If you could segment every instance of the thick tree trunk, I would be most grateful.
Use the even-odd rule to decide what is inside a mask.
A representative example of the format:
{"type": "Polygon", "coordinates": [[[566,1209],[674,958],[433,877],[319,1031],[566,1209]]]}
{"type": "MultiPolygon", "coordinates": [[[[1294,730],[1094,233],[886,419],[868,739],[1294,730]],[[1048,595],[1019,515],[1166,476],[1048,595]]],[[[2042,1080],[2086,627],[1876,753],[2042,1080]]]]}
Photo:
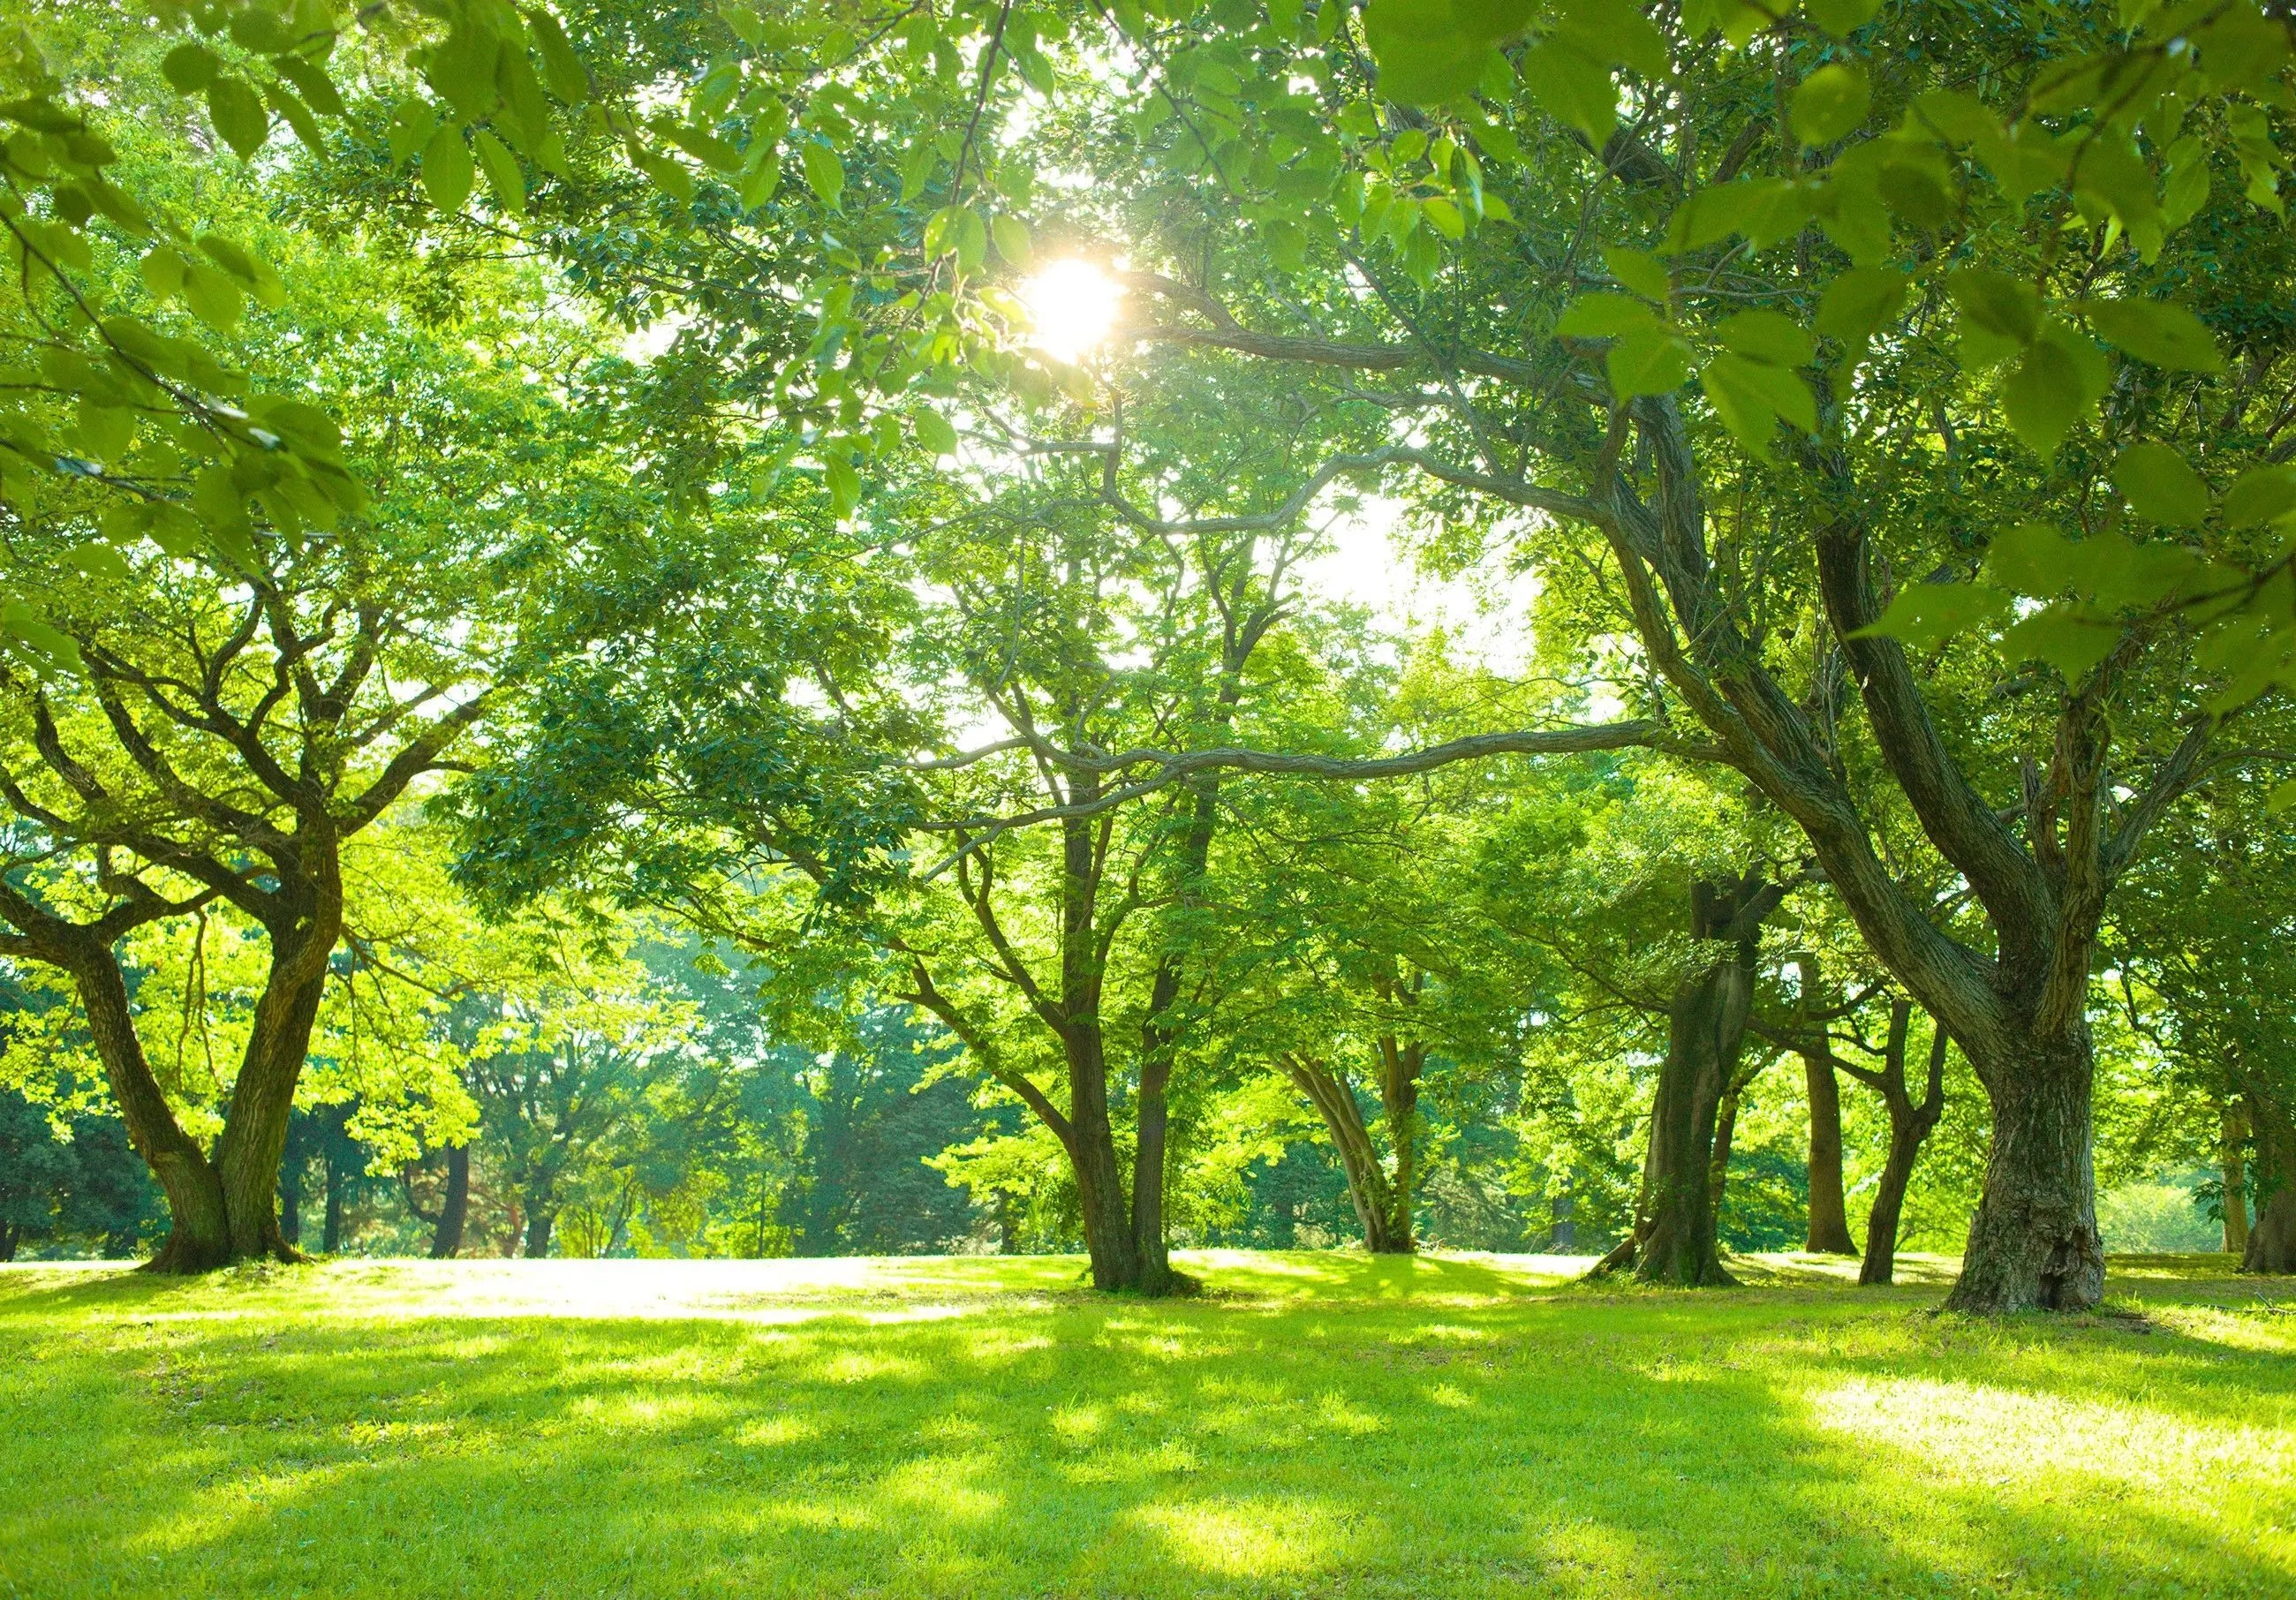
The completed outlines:
{"type": "Polygon", "coordinates": [[[457,1145],[447,1148],[446,1186],[429,1256],[434,1259],[449,1259],[460,1253],[467,1220],[470,1182],[470,1163],[468,1145],[457,1145]]]}
{"type": "Polygon", "coordinates": [[[1682,983],[1670,1007],[1668,1048],[1660,1068],[1636,1225],[1629,1236],[1593,1270],[1597,1276],[1631,1265],[1640,1282],[1710,1287],[1735,1282],[1718,1262],[1714,1159],[1717,1123],[1743,1046],[1761,923],[1780,904],[1784,890],[1751,874],[1741,880],[1693,886],[1691,931],[1697,939],[1726,942],[1732,948],[1682,983]]]}
{"type": "Polygon", "coordinates": [[[150,1270],[165,1273],[200,1273],[221,1266],[230,1259],[230,1235],[222,1187],[216,1168],[177,1121],[150,1068],[135,1030],[124,979],[108,950],[84,952],[70,969],[95,1049],[134,1147],[148,1164],[168,1200],[171,1223],[169,1236],[148,1265],[150,1270]]]}
{"type": "Polygon", "coordinates": [[[523,1254],[529,1259],[542,1259],[548,1255],[551,1246],[555,1211],[537,1207],[529,1207],[524,1230],[523,1254]]]}
{"type": "Polygon", "coordinates": [[[299,1257],[280,1234],[276,1206],[277,1181],[297,1086],[324,989],[326,956],[334,940],[330,929],[323,944],[296,942],[279,948],[280,936],[275,933],[275,957],[270,980],[259,999],[234,1089],[217,1158],[234,1259],[270,1258],[291,1261],[299,1257]]]}
{"type": "Polygon", "coordinates": [[[2228,1098],[2221,1108],[2220,1164],[2222,1199],[2223,1248],[2226,1252],[2244,1256],[2250,1233],[2245,1191],[2244,1149],[2248,1128],[2242,1107],[2228,1098]]]}
{"type": "Polygon", "coordinates": [[[16,1259],[20,1235],[20,1229],[14,1224],[0,1224],[0,1263],[12,1262],[16,1259]]]}
{"type": "Polygon", "coordinates": [[[1857,1251],[1848,1227],[1844,1188],[1842,1137],[1839,1084],[1831,1059],[1807,1052],[1802,1055],[1810,1113],[1808,1158],[1809,1194],[1806,1251],[1817,1253],[1854,1254],[1857,1251]]]}
{"type": "Polygon", "coordinates": [[[1142,1266],[1134,1233],[1124,1171],[1115,1144],[1108,1099],[1107,1072],[1103,1039],[1096,1021],[1072,1022],[1062,1032],[1070,1081],[1068,1152],[1078,1185],[1079,1205],[1095,1287],[1103,1290],[1139,1290],[1142,1285],[1142,1266]]]}
{"type": "Polygon", "coordinates": [[[2259,1208],[2246,1242],[2241,1269],[2244,1273],[2276,1276],[2296,1274],[2296,1126],[2282,1105],[2252,1092],[2247,1098],[2250,1126],[2255,1144],[2259,1208]]]}
{"type": "Polygon", "coordinates": [[[1945,1304],[1948,1309],[1982,1315],[1999,1315],[2033,1309],[2085,1309],[2102,1299],[2104,1256],[2095,1218],[2092,1144],[2093,1048],[2084,1024],[2068,1038],[2050,1043],[2030,1042],[2011,1059],[1987,1059],[1973,1049],[1970,1054],[1992,1106],[1993,1129],[1980,1200],[1971,1225],[1961,1276],[1945,1304]]]}
{"type": "Polygon", "coordinates": [[[1168,1054],[1160,1054],[1142,1060],[1136,1112],[1136,1136],[1132,1177],[1131,1225],[1140,1292],[1158,1296],[1170,1292],[1178,1283],[1169,1263],[1164,1203],[1168,1153],[1168,1109],[1167,1093],[1171,1062],[1168,1054]]]}
{"type": "Polygon", "coordinates": [[[1287,1076],[1316,1109],[1340,1162],[1367,1251],[1374,1254],[1406,1253],[1413,1248],[1407,1228],[1399,1238],[1393,1226],[1398,1210],[1395,1196],[1349,1086],[1320,1060],[1288,1053],[1279,1059],[1287,1076]]]}

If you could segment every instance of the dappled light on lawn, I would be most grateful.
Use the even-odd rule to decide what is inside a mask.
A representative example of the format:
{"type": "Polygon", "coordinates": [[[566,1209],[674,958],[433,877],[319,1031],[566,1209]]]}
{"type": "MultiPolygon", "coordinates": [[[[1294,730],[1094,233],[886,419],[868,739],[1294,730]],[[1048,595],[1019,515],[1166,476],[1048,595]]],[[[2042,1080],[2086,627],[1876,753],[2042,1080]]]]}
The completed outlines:
{"type": "Polygon", "coordinates": [[[1184,1254],[1204,1293],[1164,1302],[1098,1296],[1078,1287],[1075,1257],[682,1263],[342,1263],[170,1284],[119,1270],[0,1269],[0,1503],[12,1507],[0,1576],[24,1594],[179,1593],[393,1596],[438,1581],[477,1594],[1252,1596],[2259,1596],[2296,1592],[2296,1321],[2263,1308],[2291,1287],[2157,1257],[2112,1315],[1988,1324],[1932,1317],[1938,1285],[1865,1291],[1774,1256],[1733,1262],[1768,1285],[1705,1295],[1586,1288],[1503,1255],[1375,1261],[1357,1254],[1184,1254]]]}

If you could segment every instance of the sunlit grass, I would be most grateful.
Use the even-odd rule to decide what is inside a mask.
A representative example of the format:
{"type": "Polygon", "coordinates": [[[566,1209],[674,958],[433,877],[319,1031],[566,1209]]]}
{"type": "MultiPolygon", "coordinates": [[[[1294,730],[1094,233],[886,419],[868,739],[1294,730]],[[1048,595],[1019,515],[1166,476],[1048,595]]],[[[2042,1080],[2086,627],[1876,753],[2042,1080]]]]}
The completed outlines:
{"type": "Polygon", "coordinates": [[[1201,1253],[1187,1262],[1208,1292],[1163,1304],[1093,1297],[1070,1259],[676,1263],[336,1263],[169,1284],[99,1268],[0,1269],[0,1594],[922,1595],[2296,1596],[2296,1317],[2276,1309],[2296,1286],[2233,1278],[2221,1257],[2119,1261],[2108,1314],[1988,1325],[1929,1316],[1951,1263],[1912,1262],[1912,1284],[1876,1294],[1841,1283],[1837,1263],[1777,1256],[1738,1264],[1753,1288],[1695,1295],[1583,1290],[1566,1259],[1201,1253]]]}

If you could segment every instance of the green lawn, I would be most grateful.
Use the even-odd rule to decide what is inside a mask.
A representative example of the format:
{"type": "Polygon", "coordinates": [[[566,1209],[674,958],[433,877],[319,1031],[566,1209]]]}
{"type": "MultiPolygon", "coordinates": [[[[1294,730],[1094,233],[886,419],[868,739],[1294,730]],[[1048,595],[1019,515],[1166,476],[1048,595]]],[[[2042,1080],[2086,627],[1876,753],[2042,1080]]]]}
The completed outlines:
{"type": "Polygon", "coordinates": [[[1948,1263],[1910,1263],[1925,1282],[1874,1293],[1791,1257],[1742,1263],[1756,1286],[1703,1294],[1595,1292],[1568,1285],[1563,1260],[1209,1252],[1190,1258],[1210,1292],[1179,1303],[1104,1300],[1079,1291],[1072,1259],[771,1262],[333,1263],[175,1284],[99,1268],[0,1268],[0,1595],[839,1595],[2296,1596],[2296,1283],[2234,1279],[2221,1256],[2115,1260],[2110,1315],[1987,1325],[1928,1316],[1948,1263]]]}

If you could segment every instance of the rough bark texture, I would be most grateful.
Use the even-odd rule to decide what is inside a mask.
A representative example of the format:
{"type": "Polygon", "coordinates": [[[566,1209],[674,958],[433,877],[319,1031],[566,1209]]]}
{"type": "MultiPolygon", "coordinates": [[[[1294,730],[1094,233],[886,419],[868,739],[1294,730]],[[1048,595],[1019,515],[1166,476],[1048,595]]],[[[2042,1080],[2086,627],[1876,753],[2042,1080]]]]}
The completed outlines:
{"type": "Polygon", "coordinates": [[[523,1239],[523,1254],[529,1259],[545,1258],[550,1251],[554,1221],[554,1211],[537,1208],[529,1209],[526,1222],[523,1239]]]}
{"type": "Polygon", "coordinates": [[[1808,1154],[1809,1196],[1806,1251],[1821,1253],[1854,1254],[1857,1250],[1849,1228],[1844,1191],[1842,1138],[1838,1079],[1830,1057],[1805,1053],[1802,1056],[1810,1114],[1808,1154]]]}
{"type": "Polygon", "coordinates": [[[221,1181],[215,1167],[176,1120],[151,1069],[135,1030],[125,981],[110,951],[85,951],[70,968],[95,1048],[134,1147],[146,1161],[168,1199],[171,1222],[169,1236],[147,1267],[162,1273],[195,1273],[218,1267],[230,1259],[231,1239],[221,1181]]]}
{"type": "Polygon", "coordinates": [[[1761,923],[1780,905],[1784,890],[1751,874],[1740,880],[1697,883],[1693,889],[1691,930],[1696,939],[1720,943],[1726,948],[1683,981],[1670,1006],[1668,1046],[1654,1094],[1644,1171],[1635,1228],[1593,1271],[1599,1276],[1630,1266],[1640,1281],[1690,1286],[1719,1285],[1734,1282],[1718,1262],[1713,1158],[1718,1114],[1742,1053],[1761,923]]]}
{"type": "Polygon", "coordinates": [[[430,1254],[432,1259],[450,1259],[460,1252],[467,1223],[470,1182],[470,1154],[467,1145],[450,1146],[447,1152],[447,1178],[430,1254]]]}
{"type": "Polygon", "coordinates": [[[2248,1101],[2249,1120],[2255,1147],[2259,1207],[2245,1245],[2241,1269],[2244,1273],[2276,1276],[2296,1274],[2296,1127],[2284,1107],[2261,1095],[2251,1093],[2248,1101]]]}
{"type": "Polygon", "coordinates": [[[1948,1299],[1946,1309],[1993,1316],[2030,1309],[2080,1309],[2101,1300],[2105,1261],[2095,1218],[2092,1143],[2093,1053],[2084,1022],[2053,1048],[2034,1045],[2008,1056],[1972,1049],[1970,1056],[1992,1104],[1994,1126],[1980,1200],[1971,1224],[1961,1276],[1948,1299]]]}

